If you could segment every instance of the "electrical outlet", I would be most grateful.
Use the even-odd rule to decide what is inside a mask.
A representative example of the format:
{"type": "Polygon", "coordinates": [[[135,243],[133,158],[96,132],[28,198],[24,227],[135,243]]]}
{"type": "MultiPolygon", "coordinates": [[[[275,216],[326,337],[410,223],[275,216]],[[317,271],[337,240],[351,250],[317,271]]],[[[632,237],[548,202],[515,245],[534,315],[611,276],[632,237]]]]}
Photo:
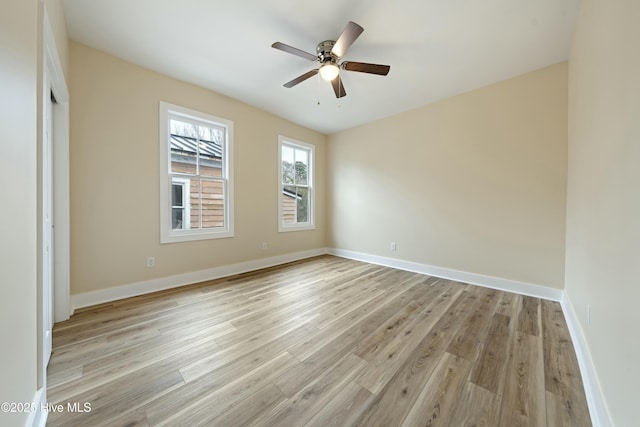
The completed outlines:
{"type": "Polygon", "coordinates": [[[391,242],[390,247],[391,251],[396,251],[397,247],[396,242],[391,242]]]}
{"type": "Polygon", "coordinates": [[[150,268],[155,267],[155,258],[153,257],[148,257],[147,260],[147,267],[150,268]]]}
{"type": "Polygon", "coordinates": [[[261,248],[262,250],[266,250],[268,249],[268,245],[267,242],[262,242],[261,244],[261,248]]]}

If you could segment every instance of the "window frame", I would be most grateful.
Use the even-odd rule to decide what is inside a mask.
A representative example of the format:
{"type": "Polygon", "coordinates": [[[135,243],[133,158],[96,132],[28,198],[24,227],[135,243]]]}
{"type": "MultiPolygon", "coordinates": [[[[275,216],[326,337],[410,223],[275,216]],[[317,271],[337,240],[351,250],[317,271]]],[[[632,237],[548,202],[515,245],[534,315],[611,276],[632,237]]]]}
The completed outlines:
{"type": "Polygon", "coordinates": [[[234,237],[234,224],[233,151],[233,122],[216,116],[166,102],[160,101],[159,110],[160,182],[160,244],[234,237]],[[169,123],[170,118],[225,128],[225,138],[222,149],[222,177],[224,196],[224,227],[200,229],[172,229],[172,200],[171,193],[174,178],[182,178],[178,175],[171,172],[169,123]]]}
{"type": "Polygon", "coordinates": [[[315,145],[280,135],[278,137],[278,232],[285,232],[311,230],[315,229],[315,184],[314,180],[315,164],[315,145]],[[283,219],[283,196],[285,184],[283,182],[282,157],[282,150],[284,146],[296,149],[301,149],[307,151],[308,155],[307,188],[309,196],[308,205],[308,221],[303,223],[285,223],[283,219]]]}

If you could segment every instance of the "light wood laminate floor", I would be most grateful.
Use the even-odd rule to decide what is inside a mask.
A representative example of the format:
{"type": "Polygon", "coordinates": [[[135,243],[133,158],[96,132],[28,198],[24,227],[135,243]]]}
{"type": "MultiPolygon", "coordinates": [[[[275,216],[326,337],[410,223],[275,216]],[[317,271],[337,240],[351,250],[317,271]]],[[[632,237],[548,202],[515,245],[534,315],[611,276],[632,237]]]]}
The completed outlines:
{"type": "Polygon", "coordinates": [[[324,256],[269,269],[78,310],[71,319],[55,326],[48,376],[48,402],[63,404],[63,412],[50,412],[47,425],[52,426],[462,426],[591,426],[577,361],[561,308],[557,303],[330,256],[324,256]],[[88,413],[67,409],[87,409],[88,413]]]}

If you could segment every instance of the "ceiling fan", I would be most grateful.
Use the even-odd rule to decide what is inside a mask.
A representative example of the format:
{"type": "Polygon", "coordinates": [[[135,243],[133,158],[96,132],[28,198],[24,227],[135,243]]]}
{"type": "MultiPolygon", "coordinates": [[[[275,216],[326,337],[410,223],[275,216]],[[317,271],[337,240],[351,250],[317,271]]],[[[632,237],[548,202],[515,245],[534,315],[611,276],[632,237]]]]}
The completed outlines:
{"type": "Polygon", "coordinates": [[[324,80],[330,81],[333,87],[336,97],[340,98],[347,95],[340,77],[340,70],[360,72],[379,75],[387,75],[390,69],[389,65],[384,65],[347,61],[339,62],[348,49],[364,30],[359,24],[349,21],[337,41],[327,40],[319,43],[316,48],[316,55],[309,53],[288,45],[278,42],[273,43],[272,47],[321,64],[319,68],[311,70],[292,80],[284,84],[285,87],[290,88],[314,76],[319,73],[324,80]]]}

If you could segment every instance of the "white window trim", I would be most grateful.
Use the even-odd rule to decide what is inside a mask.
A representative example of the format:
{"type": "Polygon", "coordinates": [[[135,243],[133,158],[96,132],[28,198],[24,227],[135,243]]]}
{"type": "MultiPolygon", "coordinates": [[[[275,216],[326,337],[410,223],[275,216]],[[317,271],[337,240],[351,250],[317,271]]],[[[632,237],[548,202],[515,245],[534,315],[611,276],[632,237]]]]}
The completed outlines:
{"type": "Polygon", "coordinates": [[[314,180],[315,162],[315,146],[311,144],[280,135],[278,137],[278,171],[277,175],[278,179],[278,232],[286,232],[306,230],[311,230],[315,229],[315,184],[314,180]],[[286,224],[283,221],[283,200],[282,165],[282,149],[283,145],[302,148],[309,150],[310,154],[308,173],[309,207],[309,221],[304,223],[286,224]]]}
{"type": "Polygon", "coordinates": [[[234,237],[234,193],[233,184],[234,180],[233,165],[233,122],[219,117],[160,101],[159,110],[160,164],[160,244],[234,237]],[[169,114],[176,116],[182,116],[188,120],[194,118],[202,122],[209,122],[214,125],[225,127],[226,140],[223,147],[223,162],[227,173],[224,180],[225,206],[225,227],[212,229],[178,230],[172,230],[171,209],[171,193],[172,177],[170,173],[169,138],[169,114]]]}

